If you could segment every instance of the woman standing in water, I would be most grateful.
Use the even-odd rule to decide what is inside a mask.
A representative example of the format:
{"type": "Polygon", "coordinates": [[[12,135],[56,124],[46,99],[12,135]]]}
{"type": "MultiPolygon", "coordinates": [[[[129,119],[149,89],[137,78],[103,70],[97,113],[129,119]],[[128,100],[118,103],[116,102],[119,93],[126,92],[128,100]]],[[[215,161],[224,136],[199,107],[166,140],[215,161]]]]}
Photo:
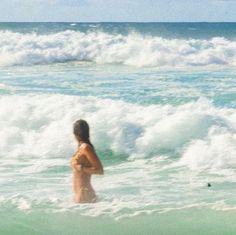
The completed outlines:
{"type": "Polygon", "coordinates": [[[88,123],[84,120],[77,120],[73,126],[73,130],[75,137],[78,142],[78,149],[71,159],[71,163],[73,174],[74,201],[78,203],[89,203],[96,202],[96,195],[94,190],[91,184],[91,174],[103,174],[103,167],[101,163],[89,138],[89,127],[88,123]]]}

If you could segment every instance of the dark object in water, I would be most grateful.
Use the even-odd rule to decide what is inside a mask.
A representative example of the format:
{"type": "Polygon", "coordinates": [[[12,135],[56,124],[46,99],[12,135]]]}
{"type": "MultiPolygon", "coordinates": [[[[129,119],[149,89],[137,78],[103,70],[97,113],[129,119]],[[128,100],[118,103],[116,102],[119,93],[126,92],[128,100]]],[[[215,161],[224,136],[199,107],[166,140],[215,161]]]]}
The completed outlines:
{"type": "Polygon", "coordinates": [[[207,186],[210,187],[211,187],[211,183],[208,183],[207,186]]]}

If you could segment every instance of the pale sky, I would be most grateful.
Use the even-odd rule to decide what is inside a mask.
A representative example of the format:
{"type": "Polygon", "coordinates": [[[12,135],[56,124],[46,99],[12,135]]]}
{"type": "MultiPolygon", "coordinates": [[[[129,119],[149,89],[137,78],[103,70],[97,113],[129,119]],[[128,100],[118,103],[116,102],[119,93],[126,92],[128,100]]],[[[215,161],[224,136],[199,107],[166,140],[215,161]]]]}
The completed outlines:
{"type": "Polygon", "coordinates": [[[65,21],[74,22],[125,22],[180,22],[202,21],[215,22],[236,22],[236,0],[0,0],[0,21],[21,21],[32,22],[36,21],[45,22],[67,22],[65,21]]]}

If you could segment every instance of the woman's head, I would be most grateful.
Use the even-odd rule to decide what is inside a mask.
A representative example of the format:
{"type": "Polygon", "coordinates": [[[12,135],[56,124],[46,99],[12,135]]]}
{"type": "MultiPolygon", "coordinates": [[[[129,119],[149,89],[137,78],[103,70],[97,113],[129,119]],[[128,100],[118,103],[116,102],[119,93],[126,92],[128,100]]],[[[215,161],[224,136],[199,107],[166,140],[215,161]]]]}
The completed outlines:
{"type": "Polygon", "coordinates": [[[89,144],[90,145],[94,148],[93,144],[90,142],[89,127],[88,123],[84,120],[80,119],[81,120],[78,120],[74,123],[73,128],[73,132],[77,140],[78,141],[82,141],[89,144]]]}
{"type": "Polygon", "coordinates": [[[73,132],[77,140],[80,141],[88,142],[89,140],[89,127],[88,123],[84,120],[80,119],[81,120],[78,120],[74,123],[73,128],[73,132]]]}

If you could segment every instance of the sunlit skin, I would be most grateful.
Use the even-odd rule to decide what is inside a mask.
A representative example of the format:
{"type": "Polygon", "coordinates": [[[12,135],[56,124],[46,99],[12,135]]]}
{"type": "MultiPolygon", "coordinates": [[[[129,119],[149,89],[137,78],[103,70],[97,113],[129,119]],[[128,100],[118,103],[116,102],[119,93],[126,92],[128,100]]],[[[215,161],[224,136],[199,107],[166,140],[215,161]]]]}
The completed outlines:
{"type": "Polygon", "coordinates": [[[73,180],[74,198],[74,202],[79,203],[87,203],[96,202],[97,198],[94,190],[91,184],[91,175],[94,174],[98,174],[102,175],[104,173],[102,164],[100,160],[92,146],[90,144],[86,143],[79,139],[79,137],[75,136],[75,137],[78,142],[78,148],[76,152],[72,157],[71,161],[71,165],[73,174],[73,180]]]}

